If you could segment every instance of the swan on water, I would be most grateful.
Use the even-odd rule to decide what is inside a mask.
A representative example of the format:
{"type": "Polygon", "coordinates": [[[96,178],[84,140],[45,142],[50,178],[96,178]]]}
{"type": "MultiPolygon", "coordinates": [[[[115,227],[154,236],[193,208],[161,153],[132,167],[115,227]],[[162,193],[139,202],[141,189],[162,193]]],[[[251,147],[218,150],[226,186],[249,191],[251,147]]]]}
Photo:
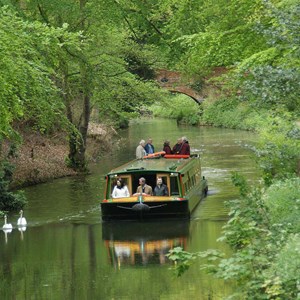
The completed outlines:
{"type": "Polygon", "coordinates": [[[23,210],[20,210],[20,217],[18,218],[17,225],[20,226],[26,226],[27,224],[26,218],[24,217],[23,216],[23,210]]]}
{"type": "Polygon", "coordinates": [[[11,230],[13,228],[12,225],[13,224],[7,223],[7,217],[8,216],[4,215],[4,224],[2,228],[4,230],[11,230]]]}

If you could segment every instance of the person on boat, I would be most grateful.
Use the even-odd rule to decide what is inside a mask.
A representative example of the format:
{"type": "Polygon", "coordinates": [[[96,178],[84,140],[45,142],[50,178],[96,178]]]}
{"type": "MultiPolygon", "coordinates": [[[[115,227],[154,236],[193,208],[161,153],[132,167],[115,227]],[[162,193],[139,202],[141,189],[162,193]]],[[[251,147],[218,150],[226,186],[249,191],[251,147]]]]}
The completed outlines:
{"type": "Polygon", "coordinates": [[[170,141],[166,140],[164,143],[163,148],[163,152],[164,150],[165,154],[171,154],[173,153],[170,146],[170,141]]]}
{"type": "Polygon", "coordinates": [[[144,148],[145,146],[145,140],[141,140],[139,143],[139,144],[136,149],[136,158],[138,159],[142,159],[146,154],[146,152],[144,148]]]}
{"type": "Polygon", "coordinates": [[[186,137],[185,136],[181,138],[182,142],[181,147],[179,151],[179,154],[184,155],[190,155],[190,146],[188,141],[186,137]]]}
{"type": "Polygon", "coordinates": [[[173,146],[172,150],[173,154],[179,154],[180,150],[182,146],[182,140],[180,137],[177,141],[177,143],[173,146]]]}
{"type": "Polygon", "coordinates": [[[152,143],[152,139],[150,138],[148,138],[147,144],[145,146],[146,155],[151,154],[152,154],[156,151],[154,151],[154,147],[152,143]]]}
{"type": "Polygon", "coordinates": [[[163,182],[161,177],[158,177],[157,180],[157,184],[154,189],[153,195],[156,196],[167,196],[169,195],[168,188],[163,182]]]}
{"type": "Polygon", "coordinates": [[[145,194],[151,195],[153,194],[152,187],[146,184],[146,179],[144,177],[140,177],[142,178],[139,178],[139,186],[137,188],[136,194],[142,194],[140,193],[145,194]]]}
{"type": "Polygon", "coordinates": [[[129,197],[130,195],[129,191],[123,180],[120,178],[118,178],[115,186],[112,193],[112,198],[118,198],[129,197]]]}

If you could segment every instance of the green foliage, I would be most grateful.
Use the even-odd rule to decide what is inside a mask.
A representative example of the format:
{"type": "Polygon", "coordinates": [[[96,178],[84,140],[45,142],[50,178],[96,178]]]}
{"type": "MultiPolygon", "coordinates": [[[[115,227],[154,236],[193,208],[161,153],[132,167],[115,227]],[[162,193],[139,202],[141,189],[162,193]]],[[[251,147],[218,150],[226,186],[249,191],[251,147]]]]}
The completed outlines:
{"type": "Polygon", "coordinates": [[[299,36],[300,30],[299,26],[300,24],[300,7],[299,2],[293,1],[283,1],[273,4],[272,1],[265,1],[264,4],[265,15],[261,15],[258,21],[258,31],[262,33],[267,39],[269,45],[274,46],[281,52],[281,56],[274,62],[291,67],[299,66],[300,61],[299,57],[300,51],[300,40],[299,36]]]}
{"type": "Polygon", "coordinates": [[[269,108],[277,106],[285,107],[286,110],[300,113],[299,87],[300,73],[299,69],[295,68],[290,68],[266,66],[260,66],[254,68],[247,74],[246,79],[243,79],[242,90],[242,99],[249,101],[256,107],[269,108]]]}
{"type": "Polygon", "coordinates": [[[282,106],[287,110],[299,114],[300,101],[299,99],[300,59],[299,35],[300,21],[300,5],[295,3],[286,3],[282,2],[275,7],[270,1],[264,1],[264,7],[265,15],[257,14],[255,17],[257,24],[257,31],[266,37],[269,48],[262,51],[258,51],[242,61],[238,67],[238,72],[236,85],[241,89],[242,93],[241,98],[245,101],[249,101],[253,106],[268,109],[278,106],[282,106]]]}
{"type": "Polygon", "coordinates": [[[199,117],[201,113],[201,107],[195,102],[190,98],[183,95],[170,95],[172,96],[167,96],[161,101],[156,103],[149,108],[153,112],[154,116],[176,119],[178,122],[191,125],[197,125],[199,122],[199,117]]]}
{"type": "Polygon", "coordinates": [[[299,234],[290,235],[285,245],[279,252],[275,257],[274,261],[269,269],[265,271],[266,280],[263,286],[266,290],[269,299],[298,299],[300,290],[299,284],[300,272],[300,258],[299,254],[300,248],[300,238],[299,234]]]}
{"type": "Polygon", "coordinates": [[[180,58],[178,65],[188,70],[193,73],[198,73],[200,69],[204,67],[232,65],[253,54],[259,50],[264,49],[266,45],[264,37],[255,31],[255,24],[252,17],[260,7],[259,1],[223,1],[217,1],[212,5],[210,1],[178,1],[175,5],[170,3],[168,10],[170,20],[166,26],[166,32],[173,37],[172,45],[176,50],[172,51],[180,58]],[[255,43],[251,42],[255,39],[255,43]]]}
{"type": "Polygon", "coordinates": [[[297,174],[297,165],[299,160],[300,146],[300,132],[299,128],[294,121],[291,115],[287,113],[278,113],[274,112],[266,120],[265,126],[259,129],[260,135],[259,143],[253,148],[257,157],[258,162],[264,173],[264,179],[267,184],[270,184],[273,178],[282,178],[297,174]]]}
{"type": "Polygon", "coordinates": [[[290,179],[284,182],[277,182],[267,189],[250,187],[240,175],[233,173],[233,183],[241,189],[241,199],[228,201],[230,219],[223,229],[223,235],[219,240],[228,243],[234,250],[230,257],[224,258],[220,253],[210,250],[198,253],[177,253],[180,249],[170,253],[183,265],[177,270],[181,274],[188,269],[195,257],[205,258],[208,262],[201,267],[223,280],[235,280],[237,288],[231,298],[236,299],[286,299],[291,300],[296,299],[299,294],[299,271],[300,267],[299,252],[299,192],[299,178],[290,179]]]}
{"type": "Polygon", "coordinates": [[[200,118],[200,122],[203,124],[209,124],[214,126],[231,128],[235,128],[247,130],[251,130],[255,131],[261,127],[265,125],[265,120],[269,113],[267,110],[262,109],[258,111],[246,103],[241,101],[236,97],[229,98],[222,98],[213,102],[209,101],[203,103],[203,113],[200,118]]]}
{"type": "Polygon", "coordinates": [[[292,178],[284,181],[275,182],[272,186],[269,187],[264,196],[263,199],[268,210],[271,224],[279,224],[285,227],[291,232],[296,233],[300,231],[300,226],[299,222],[300,216],[300,178],[292,178]]]}
{"type": "Polygon", "coordinates": [[[240,195],[245,197],[249,191],[250,187],[248,186],[245,178],[238,173],[236,172],[234,172],[231,178],[234,185],[239,188],[240,194],[240,195]]]}
{"type": "Polygon", "coordinates": [[[162,93],[152,81],[144,82],[140,81],[132,75],[128,73],[125,73],[121,76],[109,78],[101,86],[97,86],[94,91],[93,100],[94,104],[99,110],[98,119],[113,122],[113,125],[121,127],[125,125],[131,119],[138,116],[142,112],[142,108],[154,102],[154,101],[162,98],[162,93]]]}
{"type": "Polygon", "coordinates": [[[265,183],[270,184],[274,178],[282,178],[290,176],[298,172],[298,165],[300,149],[300,130],[296,123],[297,115],[289,113],[284,109],[279,108],[275,111],[263,109],[257,110],[253,108],[245,102],[241,102],[236,98],[221,99],[212,103],[204,103],[204,110],[200,120],[201,123],[210,124],[216,126],[254,130],[258,132],[258,142],[252,148],[257,158],[257,161],[263,172],[263,176],[265,183]]]}
{"type": "MultiPolygon", "coordinates": [[[[99,0],[82,1],[62,0],[29,0],[25,1],[1,1],[0,20],[0,67],[0,137],[12,136],[14,122],[19,120],[44,132],[59,123],[69,128],[70,153],[68,164],[85,166],[84,155],[89,118],[92,108],[98,120],[123,126],[153,103],[151,110],[156,116],[169,117],[188,124],[202,123],[237,128],[258,130],[260,139],[253,149],[264,174],[264,180],[270,187],[266,190],[248,186],[246,180],[237,174],[233,174],[233,182],[240,190],[241,198],[228,202],[230,219],[220,240],[228,243],[235,252],[227,260],[215,251],[191,254],[175,247],[168,256],[176,263],[178,276],[189,268],[191,262],[199,256],[209,262],[203,266],[209,271],[226,280],[235,279],[238,284],[237,296],[241,299],[294,299],[299,296],[299,237],[297,233],[299,229],[299,179],[290,179],[296,174],[300,150],[300,131],[295,122],[299,116],[300,46],[299,35],[299,2],[294,0],[281,1],[225,0],[212,1],[168,0],[131,1],[99,0]],[[229,74],[224,86],[222,99],[205,102],[200,106],[184,96],[166,96],[150,81],[144,80],[153,78],[155,68],[167,66],[182,69],[193,78],[199,78],[214,66],[237,66],[237,72],[229,74]],[[2,6],[4,2],[11,4],[10,8],[2,6]],[[274,179],[287,179],[283,181],[274,183],[274,179]]],[[[9,193],[8,188],[13,170],[9,164],[3,164],[0,173],[0,209],[10,210],[22,207],[25,203],[22,194],[9,193]]]]}
{"type": "MultiPolygon", "coordinates": [[[[147,21],[147,11],[141,3],[125,2],[112,0],[106,1],[96,0],[75,2],[71,0],[55,1],[37,0],[29,0],[22,6],[16,7],[22,15],[33,23],[37,20],[44,23],[46,28],[62,28],[70,32],[70,36],[78,37],[78,43],[66,44],[65,37],[60,37],[60,51],[55,53],[45,51],[46,60],[55,77],[55,84],[59,91],[58,98],[65,106],[65,113],[68,120],[72,125],[67,127],[70,135],[69,140],[70,149],[69,154],[69,163],[74,167],[81,168],[86,165],[85,156],[87,129],[91,114],[93,112],[94,121],[113,122],[120,126],[125,126],[129,119],[137,115],[141,101],[145,105],[153,101],[153,97],[159,99],[160,95],[159,91],[152,83],[142,81],[154,76],[151,64],[154,58],[152,53],[156,51],[154,46],[149,46],[142,44],[140,39],[146,32],[142,33],[142,23],[147,21]],[[139,12],[130,15],[129,12],[139,12]],[[78,131],[74,136],[74,130],[78,131]],[[144,80],[139,80],[139,76],[144,80]]],[[[48,43],[53,46],[53,40],[48,43]]]]}
{"type": "Polygon", "coordinates": [[[269,48],[255,53],[247,58],[245,58],[242,62],[238,64],[237,69],[242,74],[248,70],[257,67],[261,66],[259,67],[270,65],[280,57],[281,57],[281,52],[275,47],[271,47],[269,48]]]}
{"type": "Polygon", "coordinates": [[[197,255],[197,254],[190,253],[186,251],[182,251],[184,250],[180,247],[176,247],[172,249],[171,249],[167,255],[166,256],[175,263],[176,267],[175,270],[176,274],[178,277],[182,275],[185,271],[187,271],[192,263],[192,260],[196,259],[197,255]]]}
{"type": "Polygon", "coordinates": [[[41,131],[44,131],[56,124],[63,119],[62,114],[64,107],[61,100],[58,95],[58,90],[53,80],[54,72],[49,64],[49,60],[54,59],[59,54],[63,45],[74,45],[78,39],[79,35],[72,35],[68,34],[66,28],[57,29],[49,27],[38,22],[27,22],[20,18],[16,14],[6,7],[0,8],[0,27],[1,39],[0,48],[2,54],[0,60],[1,67],[0,74],[0,136],[9,136],[12,131],[12,123],[16,120],[21,120],[31,124],[41,131]]]}
{"type": "Polygon", "coordinates": [[[214,125],[215,126],[233,128],[243,128],[242,124],[249,110],[247,106],[241,106],[237,98],[233,98],[231,99],[221,99],[212,103],[204,103],[204,111],[201,117],[201,122],[214,125]]]}
{"type": "Polygon", "coordinates": [[[7,161],[3,161],[0,166],[0,211],[10,211],[17,210],[23,208],[27,201],[26,200],[24,193],[22,191],[14,192],[10,192],[9,190],[9,186],[11,182],[12,178],[13,170],[14,169],[12,165],[8,162],[7,161]]]}
{"type": "MultiPolygon", "coordinates": [[[[222,258],[225,255],[217,250],[215,250],[211,249],[204,252],[191,253],[186,251],[184,251],[182,247],[176,247],[172,249],[166,255],[170,260],[174,262],[174,267],[172,268],[174,271],[176,276],[179,277],[183,275],[189,268],[192,264],[194,260],[198,258],[205,259],[208,263],[212,263],[218,259],[222,258]]],[[[209,264],[203,264],[203,269],[209,269],[213,273],[216,268],[213,266],[209,264]]]]}

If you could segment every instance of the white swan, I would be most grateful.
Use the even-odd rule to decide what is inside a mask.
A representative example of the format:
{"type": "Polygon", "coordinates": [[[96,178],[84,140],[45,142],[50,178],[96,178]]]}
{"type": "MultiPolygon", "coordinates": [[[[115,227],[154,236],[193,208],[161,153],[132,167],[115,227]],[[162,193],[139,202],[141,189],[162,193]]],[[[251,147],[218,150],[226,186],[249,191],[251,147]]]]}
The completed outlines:
{"type": "Polygon", "coordinates": [[[4,215],[4,224],[2,228],[4,230],[9,230],[7,231],[12,230],[13,226],[12,228],[12,224],[8,223],[7,222],[7,217],[8,216],[4,215]]]}
{"type": "Polygon", "coordinates": [[[23,216],[23,210],[20,210],[20,217],[18,218],[17,225],[20,226],[26,226],[27,224],[26,218],[24,217],[23,216]]]}

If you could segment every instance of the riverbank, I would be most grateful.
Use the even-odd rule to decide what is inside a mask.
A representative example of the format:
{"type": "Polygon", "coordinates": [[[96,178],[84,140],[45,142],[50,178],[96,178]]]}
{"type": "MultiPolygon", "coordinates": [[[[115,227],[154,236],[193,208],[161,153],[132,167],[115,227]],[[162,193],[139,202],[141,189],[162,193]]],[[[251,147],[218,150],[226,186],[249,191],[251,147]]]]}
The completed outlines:
{"type": "MultiPolygon", "coordinates": [[[[11,188],[15,189],[44,182],[58,178],[77,175],[77,173],[66,165],[65,161],[68,155],[69,147],[67,138],[65,132],[58,132],[49,136],[41,135],[40,133],[30,132],[23,132],[21,133],[23,141],[14,158],[11,161],[15,167],[11,188]]],[[[112,150],[113,140],[117,133],[114,129],[103,124],[99,124],[91,123],[89,127],[86,153],[88,162],[95,161],[100,158],[103,153],[112,150]]]]}

